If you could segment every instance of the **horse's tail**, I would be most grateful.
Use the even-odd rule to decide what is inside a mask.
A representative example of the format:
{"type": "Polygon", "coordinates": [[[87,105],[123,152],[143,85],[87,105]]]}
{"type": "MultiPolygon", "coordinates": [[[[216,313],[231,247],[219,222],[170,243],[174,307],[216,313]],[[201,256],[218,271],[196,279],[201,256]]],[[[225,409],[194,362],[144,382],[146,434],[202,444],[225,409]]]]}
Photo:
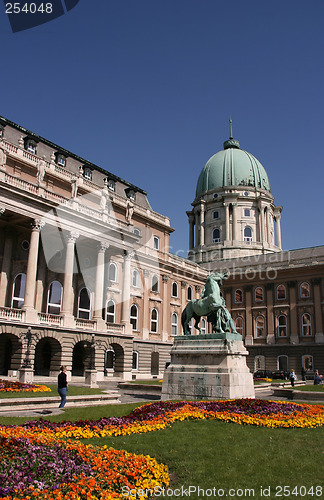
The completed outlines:
{"type": "Polygon", "coordinates": [[[182,312],[181,317],[181,323],[184,335],[188,334],[187,333],[187,329],[186,326],[188,322],[188,307],[190,303],[190,301],[186,306],[182,312]]]}

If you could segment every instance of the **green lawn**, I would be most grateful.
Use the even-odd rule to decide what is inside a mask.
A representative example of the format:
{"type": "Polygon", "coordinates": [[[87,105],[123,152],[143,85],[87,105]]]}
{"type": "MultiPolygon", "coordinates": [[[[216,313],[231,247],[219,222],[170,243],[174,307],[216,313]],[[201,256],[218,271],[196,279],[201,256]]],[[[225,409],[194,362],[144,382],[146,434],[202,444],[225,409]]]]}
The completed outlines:
{"type": "MultiPolygon", "coordinates": [[[[0,391],[0,399],[9,398],[26,398],[41,397],[54,396],[58,396],[57,388],[57,384],[55,385],[46,384],[46,386],[50,388],[52,392],[27,392],[23,391],[11,392],[6,392],[0,391]]],[[[68,395],[79,395],[98,394],[102,393],[103,389],[96,388],[94,389],[92,388],[69,385],[68,390],[68,395]]]]}
{"type": "MultiPolygon", "coordinates": [[[[168,465],[172,480],[172,489],[193,486],[208,489],[224,490],[225,494],[219,496],[234,498],[252,498],[262,500],[266,496],[261,494],[261,488],[271,487],[271,498],[287,496],[279,495],[280,491],[277,487],[285,485],[291,488],[305,486],[309,493],[311,486],[323,486],[324,478],[316,464],[324,452],[324,437],[323,428],[307,429],[271,429],[240,425],[213,420],[177,422],[167,429],[144,434],[107,438],[83,440],[84,442],[99,445],[106,445],[136,453],[149,455],[168,465]],[[236,496],[230,489],[252,490],[248,492],[239,491],[236,496]]],[[[117,416],[128,414],[131,409],[142,404],[130,404],[126,405],[109,405],[101,407],[66,409],[63,415],[49,418],[55,421],[85,419],[96,419],[102,416],[117,416]]],[[[29,419],[0,418],[2,424],[15,424],[29,419]]],[[[323,498],[314,490],[314,494],[291,495],[290,498],[323,498]]],[[[191,492],[190,500],[202,500],[208,496],[191,492]]],[[[176,493],[164,497],[173,499],[186,497],[176,493]]]]}
{"type": "Polygon", "coordinates": [[[294,388],[295,390],[313,392],[323,392],[324,394],[324,386],[323,384],[317,385],[313,385],[315,384],[310,385],[306,384],[308,385],[296,386],[294,388]]]}
{"type": "Polygon", "coordinates": [[[156,379],[151,379],[153,380],[133,380],[129,382],[132,384],[149,385],[157,385],[161,386],[163,382],[156,379]]]}

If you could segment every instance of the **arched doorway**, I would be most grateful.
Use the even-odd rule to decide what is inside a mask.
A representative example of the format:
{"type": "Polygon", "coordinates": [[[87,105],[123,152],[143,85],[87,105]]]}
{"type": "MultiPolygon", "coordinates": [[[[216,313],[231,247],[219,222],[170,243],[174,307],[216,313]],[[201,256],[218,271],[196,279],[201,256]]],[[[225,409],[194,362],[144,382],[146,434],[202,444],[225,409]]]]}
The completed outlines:
{"type": "Polygon", "coordinates": [[[56,339],[49,337],[45,337],[39,341],[35,348],[35,352],[34,371],[35,375],[44,376],[51,376],[56,375],[59,370],[61,362],[61,357],[62,351],[60,343],[56,339]]]}
{"type": "Polygon", "coordinates": [[[124,372],[124,351],[121,345],[112,342],[107,350],[105,356],[105,374],[112,373],[117,376],[124,372]]]}
{"type": "Polygon", "coordinates": [[[4,333],[0,335],[0,375],[8,375],[9,370],[18,370],[21,363],[22,348],[16,336],[11,334],[4,333]]]}
{"type": "Polygon", "coordinates": [[[73,349],[72,368],[72,376],[78,376],[83,377],[85,374],[85,370],[89,368],[90,362],[91,349],[89,341],[80,341],[75,345],[73,349]]]}

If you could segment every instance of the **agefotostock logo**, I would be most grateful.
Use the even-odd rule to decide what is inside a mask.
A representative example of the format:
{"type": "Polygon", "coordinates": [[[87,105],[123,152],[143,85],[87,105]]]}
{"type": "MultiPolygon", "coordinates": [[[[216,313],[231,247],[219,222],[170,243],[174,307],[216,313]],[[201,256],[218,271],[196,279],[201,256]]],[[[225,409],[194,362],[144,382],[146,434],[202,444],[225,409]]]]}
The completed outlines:
{"type": "Polygon", "coordinates": [[[10,2],[3,0],[5,8],[5,12],[8,16],[12,31],[14,33],[29,29],[51,21],[65,14],[76,6],[80,0],[54,0],[50,1],[32,0],[18,1],[10,2]]]}

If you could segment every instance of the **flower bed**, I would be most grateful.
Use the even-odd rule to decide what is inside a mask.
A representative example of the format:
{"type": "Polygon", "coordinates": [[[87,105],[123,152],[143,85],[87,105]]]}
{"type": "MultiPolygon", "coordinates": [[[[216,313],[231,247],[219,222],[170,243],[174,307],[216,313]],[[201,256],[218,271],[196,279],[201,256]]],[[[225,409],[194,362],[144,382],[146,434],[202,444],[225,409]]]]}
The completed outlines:
{"type": "MultiPolygon", "coordinates": [[[[166,466],[158,463],[155,459],[148,456],[136,455],[124,451],[111,448],[86,445],[76,441],[58,439],[51,433],[47,435],[41,432],[37,434],[28,433],[28,437],[23,438],[17,426],[6,429],[1,427],[0,432],[1,459],[0,466],[0,500],[29,500],[33,498],[51,500],[85,499],[98,500],[105,500],[125,497],[123,492],[132,490],[143,491],[160,487],[168,486],[169,482],[168,470],[166,466]]],[[[131,499],[148,497],[144,496],[128,496],[131,499]]]]}
{"type": "Polygon", "coordinates": [[[50,388],[44,385],[38,385],[25,383],[21,383],[17,381],[7,381],[9,380],[0,379],[0,392],[51,392],[50,388]]]}

